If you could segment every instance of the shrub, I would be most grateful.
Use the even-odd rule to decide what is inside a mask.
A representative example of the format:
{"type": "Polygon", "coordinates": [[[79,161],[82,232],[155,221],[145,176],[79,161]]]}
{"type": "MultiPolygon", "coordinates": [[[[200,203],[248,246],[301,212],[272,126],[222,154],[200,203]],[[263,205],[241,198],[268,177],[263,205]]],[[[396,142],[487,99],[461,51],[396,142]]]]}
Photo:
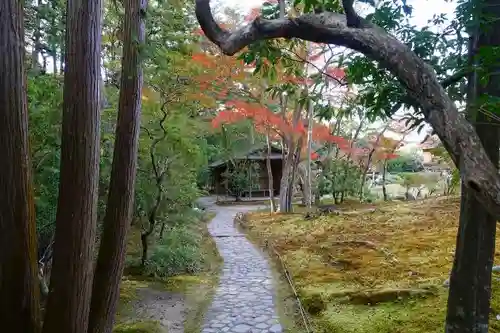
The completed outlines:
{"type": "Polygon", "coordinates": [[[157,241],[146,264],[145,271],[146,275],[152,275],[158,277],[166,277],[188,273],[190,274],[198,272],[203,268],[202,237],[199,232],[196,232],[187,226],[177,225],[166,230],[162,239],[157,241]]]}

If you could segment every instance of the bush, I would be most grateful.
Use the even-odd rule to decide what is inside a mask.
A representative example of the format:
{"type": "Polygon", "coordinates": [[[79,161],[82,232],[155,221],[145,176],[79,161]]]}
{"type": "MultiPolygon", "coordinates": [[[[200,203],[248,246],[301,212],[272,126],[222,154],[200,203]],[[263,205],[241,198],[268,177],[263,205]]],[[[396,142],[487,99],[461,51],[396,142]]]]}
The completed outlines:
{"type": "Polygon", "coordinates": [[[195,273],[202,270],[204,261],[204,256],[202,252],[202,236],[192,228],[184,225],[177,225],[164,231],[163,239],[157,241],[146,264],[145,271],[146,275],[152,275],[158,277],[166,277],[188,273],[189,274],[195,273]]]}

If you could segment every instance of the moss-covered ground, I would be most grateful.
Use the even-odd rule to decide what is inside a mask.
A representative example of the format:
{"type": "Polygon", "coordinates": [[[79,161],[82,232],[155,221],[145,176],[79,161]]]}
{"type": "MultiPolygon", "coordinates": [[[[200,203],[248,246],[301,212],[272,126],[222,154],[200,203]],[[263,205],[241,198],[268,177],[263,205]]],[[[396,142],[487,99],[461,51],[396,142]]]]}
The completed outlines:
{"type": "MultiPolygon", "coordinates": [[[[459,198],[442,198],[408,202],[393,202],[368,205],[350,202],[340,208],[350,213],[305,219],[303,213],[287,214],[270,214],[264,211],[248,214],[244,222],[244,226],[251,239],[261,243],[272,245],[285,261],[304,306],[308,311],[316,332],[371,333],[430,333],[443,331],[448,290],[443,283],[449,276],[454,252],[459,210],[459,198]],[[374,207],[375,211],[370,213],[368,209],[374,207]]],[[[500,324],[495,317],[500,311],[500,282],[494,276],[493,283],[492,316],[490,332],[500,332],[500,324]]]]}
{"type": "MultiPolygon", "coordinates": [[[[191,230],[201,235],[199,250],[203,257],[203,266],[198,272],[191,274],[185,274],[162,278],[151,276],[146,276],[134,265],[127,267],[120,286],[120,296],[116,318],[116,323],[113,333],[166,333],[165,327],[161,327],[160,322],[154,318],[141,318],[136,315],[134,307],[141,303],[149,302],[140,298],[139,290],[146,288],[164,291],[166,293],[173,293],[182,295],[185,310],[184,327],[184,333],[190,333],[197,332],[203,318],[204,314],[211,302],[215,287],[218,283],[218,274],[220,265],[222,261],[218,254],[215,243],[208,233],[207,224],[215,215],[207,214],[201,221],[190,226],[191,230]]],[[[132,227],[128,235],[127,254],[127,262],[136,262],[141,255],[140,234],[140,229],[132,227]]]]}

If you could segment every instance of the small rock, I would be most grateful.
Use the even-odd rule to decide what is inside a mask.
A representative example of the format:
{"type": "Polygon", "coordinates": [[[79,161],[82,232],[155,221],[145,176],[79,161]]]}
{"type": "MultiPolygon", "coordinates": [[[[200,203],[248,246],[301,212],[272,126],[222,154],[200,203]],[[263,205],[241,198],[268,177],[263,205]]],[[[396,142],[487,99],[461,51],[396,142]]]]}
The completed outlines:
{"type": "Polygon", "coordinates": [[[272,333],[281,333],[282,331],[281,325],[280,324],[276,324],[274,325],[268,330],[272,333]]]}
{"type": "Polygon", "coordinates": [[[251,327],[245,324],[240,324],[232,328],[232,331],[235,333],[249,333],[251,329],[251,327]]]}

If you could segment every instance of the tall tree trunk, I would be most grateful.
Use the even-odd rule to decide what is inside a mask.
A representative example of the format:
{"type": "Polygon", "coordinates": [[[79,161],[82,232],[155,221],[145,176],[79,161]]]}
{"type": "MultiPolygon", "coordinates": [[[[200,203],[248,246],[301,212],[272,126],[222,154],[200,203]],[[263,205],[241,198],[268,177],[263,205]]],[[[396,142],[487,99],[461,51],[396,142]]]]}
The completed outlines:
{"type": "Polygon", "coordinates": [[[295,153],[293,154],[293,158],[292,163],[291,172],[288,185],[288,196],[289,200],[288,201],[287,212],[292,212],[293,208],[292,209],[294,191],[295,189],[295,179],[297,171],[301,156],[301,152],[303,143],[303,137],[299,138],[297,144],[295,148],[295,153]]]}
{"type": "MultiPolygon", "coordinates": [[[[291,212],[291,208],[293,188],[294,173],[295,155],[296,147],[299,143],[296,143],[291,135],[284,133],[287,151],[287,154],[285,158],[283,168],[282,175],[280,183],[280,196],[279,200],[280,204],[280,212],[291,212]]],[[[297,103],[295,107],[292,122],[293,127],[296,127],[300,119],[302,107],[297,103]]],[[[282,105],[282,112],[283,116],[286,116],[286,98],[285,101],[282,105]]]]}
{"type": "MultiPolygon", "coordinates": [[[[58,56],[57,43],[53,42],[49,44],[50,52],[52,57],[53,67],[53,75],[57,77],[58,71],[58,56]]],[[[57,26],[55,17],[52,17],[50,21],[50,26],[54,28],[55,27],[57,26]]],[[[56,6],[55,2],[52,2],[52,6],[51,11],[52,9],[55,13],[58,9],[56,6]]]]}
{"type": "MultiPolygon", "coordinates": [[[[314,106],[313,102],[310,98],[308,101],[307,118],[308,123],[307,132],[307,157],[306,174],[306,178],[304,182],[305,188],[304,190],[305,194],[304,202],[305,200],[306,207],[311,208],[312,204],[312,184],[311,169],[312,161],[311,156],[313,151],[312,150],[313,118],[314,106]]],[[[312,52],[312,44],[309,42],[305,42],[306,52],[306,60],[308,60],[312,52]]],[[[308,85],[306,83],[305,88],[306,97],[310,97],[310,93],[308,85]]],[[[308,71],[308,67],[309,63],[306,61],[305,68],[305,72],[307,76],[308,71]]]]}
{"type": "Polygon", "coordinates": [[[267,171],[268,177],[269,188],[270,204],[270,208],[271,212],[275,212],[274,203],[274,182],[271,163],[271,159],[270,158],[272,153],[271,144],[269,133],[266,136],[267,149],[266,164],[267,171]]]}
{"type": "MultiPolygon", "coordinates": [[[[496,230],[496,219],[490,215],[482,203],[474,197],[473,192],[462,184],[462,196],[460,216],[455,256],[451,274],[446,323],[446,333],[488,333],[491,291],[491,271],[494,258],[496,230]]],[[[491,99],[500,97],[500,66],[491,64],[491,60],[485,59],[482,65],[489,67],[483,69],[488,73],[486,86],[481,86],[481,78],[476,70],[469,76],[468,91],[468,113],[471,122],[475,123],[476,130],[488,156],[494,165],[498,166],[499,156],[499,142],[498,123],[480,111],[480,95],[489,95],[491,99]]],[[[480,17],[475,17],[475,30],[471,34],[469,49],[469,60],[472,65],[478,64],[479,47],[500,47],[500,36],[497,32],[500,27],[500,0],[481,0],[481,6],[480,17]],[[497,18],[495,20],[484,20],[484,16],[497,18]]]]}
{"type": "MultiPolygon", "coordinates": [[[[163,132],[156,138],[151,131],[144,127],[143,128],[147,133],[152,142],[149,151],[150,159],[154,175],[155,183],[157,190],[154,204],[151,208],[148,215],[148,221],[149,225],[148,228],[141,233],[142,256],[141,257],[141,266],[144,267],[148,257],[148,251],[149,237],[153,234],[156,224],[156,219],[159,208],[163,198],[163,184],[164,178],[168,170],[168,161],[164,162],[166,166],[162,167],[156,157],[156,148],[158,144],[165,140],[167,133],[164,124],[168,115],[166,109],[166,102],[161,106],[162,117],[159,122],[159,126],[163,132]]],[[[224,129],[222,133],[225,133],[224,129]]],[[[227,147],[226,143],[224,147],[227,147]]],[[[227,187],[227,181],[226,183],[226,189],[227,187]]]]}
{"type": "MultiPolygon", "coordinates": [[[[280,103],[281,115],[283,119],[286,119],[286,114],[288,99],[287,100],[287,95],[282,94],[281,93],[279,97],[280,103]]],[[[288,145],[287,139],[286,137],[286,133],[281,137],[282,151],[282,169],[286,168],[285,167],[286,153],[286,149],[288,145]]]]}
{"type": "Polygon", "coordinates": [[[140,44],[144,42],[145,33],[143,15],[146,9],[146,0],[126,0],[124,4],[125,8],[122,70],[116,136],[107,205],[101,241],[94,279],[88,333],[108,333],[112,331],[113,324],[119,292],[120,281],[123,272],[126,249],[126,236],[131,222],[137,164],[137,153],[140,123],[142,80],[142,72],[139,51],[140,44]]]}
{"type": "Polygon", "coordinates": [[[32,7],[36,8],[34,28],[33,35],[33,47],[31,55],[31,69],[34,73],[38,73],[41,69],[39,62],[39,58],[41,46],[41,17],[39,1],[35,0],[32,7]]]}
{"type": "Polygon", "coordinates": [[[279,16],[280,18],[284,18],[286,13],[286,7],[285,0],[279,0],[279,16]]]}
{"type": "Polygon", "coordinates": [[[282,176],[280,182],[280,189],[279,204],[280,212],[289,212],[288,208],[289,206],[289,201],[291,201],[291,198],[289,198],[289,180],[292,176],[293,160],[293,155],[294,148],[293,144],[287,144],[288,152],[286,156],[284,161],[284,165],[282,171],[282,176]]]}
{"type": "Polygon", "coordinates": [[[305,203],[308,208],[311,208],[312,204],[312,163],[312,159],[313,147],[312,149],[313,116],[314,106],[312,101],[309,101],[308,108],[308,113],[307,118],[308,116],[307,140],[307,158],[306,175],[305,188],[305,203]]]}
{"type": "Polygon", "coordinates": [[[6,332],[36,333],[40,331],[39,310],[39,289],[37,275],[36,235],[31,167],[28,144],[28,122],[25,73],[24,66],[24,55],[23,2],[16,0],[1,0],[0,5],[0,91],[0,150],[2,155],[0,162],[0,324],[6,332]]]}
{"type": "Polygon", "coordinates": [[[43,332],[47,333],[60,332],[87,333],[92,284],[92,262],[96,223],[98,190],[100,142],[99,137],[100,129],[99,89],[101,30],[101,0],[68,0],[67,5],[66,50],[66,62],[64,80],[64,94],[62,128],[60,180],[53,262],[49,295],[43,332]]]}

